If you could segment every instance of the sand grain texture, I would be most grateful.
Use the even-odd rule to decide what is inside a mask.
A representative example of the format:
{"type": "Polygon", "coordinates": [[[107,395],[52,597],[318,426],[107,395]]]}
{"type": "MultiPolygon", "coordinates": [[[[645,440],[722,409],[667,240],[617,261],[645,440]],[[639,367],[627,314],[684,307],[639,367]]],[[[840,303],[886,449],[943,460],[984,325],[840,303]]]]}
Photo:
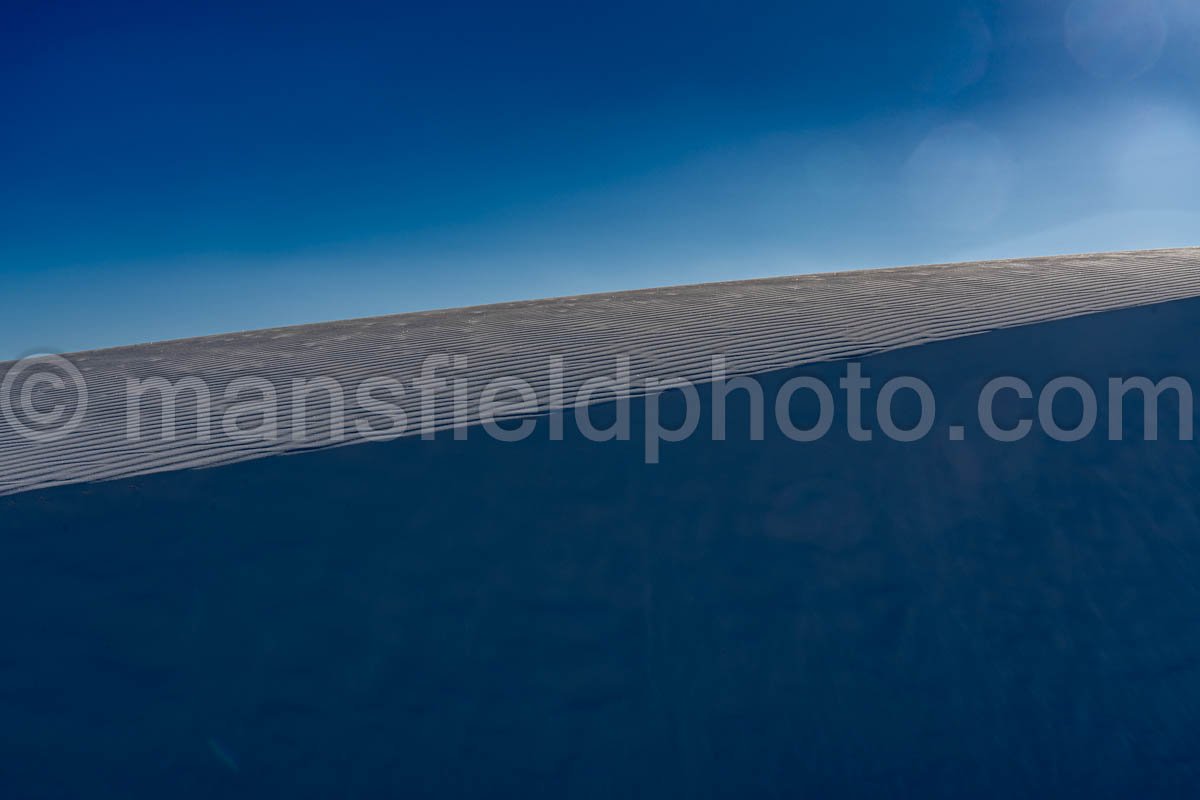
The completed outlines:
{"type": "Polygon", "coordinates": [[[829,273],[529,301],[265,330],[81,353],[68,356],[88,381],[89,409],[80,430],[52,444],[26,441],[7,425],[0,425],[0,496],[63,485],[231,463],[271,455],[362,441],[356,423],[377,418],[353,403],[355,388],[369,377],[399,379],[409,391],[399,404],[408,416],[407,436],[419,432],[420,397],[413,387],[426,357],[436,354],[466,358],[464,370],[440,369],[443,378],[469,378],[468,416],[455,420],[450,390],[438,394],[433,427],[478,423],[479,393],[494,377],[520,377],[536,390],[541,410],[551,405],[550,362],[561,356],[566,399],[589,378],[615,375],[617,357],[629,357],[632,396],[648,378],[706,381],[713,355],[725,355],[729,375],[762,373],[811,363],[863,357],[900,348],[1028,324],[1200,296],[1200,249],[1177,249],[829,273]],[[186,393],[178,406],[176,441],[161,441],[157,399],[153,394],[142,415],[144,439],[130,442],[126,434],[126,380],[201,378],[212,393],[213,440],[198,441],[195,404],[186,393]],[[280,414],[277,438],[271,441],[233,441],[221,434],[222,394],[232,379],[247,376],[265,378],[278,390],[280,414]],[[331,378],[341,385],[349,402],[336,441],[327,404],[317,395],[309,406],[305,441],[294,441],[291,381],[331,378]]]}

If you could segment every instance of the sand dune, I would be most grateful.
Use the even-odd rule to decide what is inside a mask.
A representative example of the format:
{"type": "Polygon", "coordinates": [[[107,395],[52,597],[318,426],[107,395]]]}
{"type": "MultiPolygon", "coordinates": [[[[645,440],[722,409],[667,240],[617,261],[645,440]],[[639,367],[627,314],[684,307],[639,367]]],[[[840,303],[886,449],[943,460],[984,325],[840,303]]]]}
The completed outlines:
{"type": "MultiPolygon", "coordinates": [[[[1067,444],[1036,429],[1018,442],[998,442],[971,425],[982,385],[1008,374],[1037,387],[1066,374],[1102,388],[1112,376],[1180,377],[1199,386],[1197,250],[818,276],[447,311],[83,354],[79,363],[119,388],[124,374],[206,375],[216,381],[262,369],[283,381],[291,368],[352,378],[382,368],[410,376],[430,349],[471,353],[471,377],[513,369],[536,382],[544,355],[566,354],[570,383],[607,371],[610,354],[631,348],[638,376],[705,374],[710,352],[724,352],[771,396],[799,375],[834,385],[852,355],[878,384],[896,375],[921,376],[936,395],[939,427],[917,442],[853,441],[842,423],[816,442],[795,442],[769,419],[762,440],[750,440],[748,402],[729,402],[727,441],[714,441],[704,428],[646,465],[639,440],[594,442],[566,414],[563,441],[410,436],[262,459],[286,447],[128,446],[102,417],[83,441],[1,453],[16,470],[0,503],[0,796],[161,798],[498,797],[1191,797],[1200,775],[1200,627],[1200,458],[1180,402],[1162,399],[1158,440],[1146,439],[1142,404],[1130,402],[1118,442],[1106,436],[1110,409],[1101,395],[1094,434],[1067,444]],[[961,442],[947,435],[946,422],[969,425],[961,442]]],[[[660,397],[663,420],[685,414],[683,395],[660,397]]],[[[1030,415],[1037,403],[1008,397],[1000,416],[1030,415]]],[[[630,399],[634,430],[649,416],[649,398],[630,399]]],[[[611,399],[586,409],[602,425],[617,414],[611,399]]],[[[714,412],[713,386],[699,387],[701,418],[714,412]]],[[[897,396],[896,417],[912,420],[914,405],[897,396]]],[[[1057,413],[1064,426],[1080,412],[1067,401],[1057,413]]],[[[863,423],[878,431],[876,408],[868,402],[863,423]]]]}
{"type": "MultiPolygon", "coordinates": [[[[679,377],[698,382],[707,378],[712,355],[725,355],[730,375],[768,372],[809,363],[861,357],[903,347],[1028,324],[1200,295],[1200,248],[1044,258],[833,273],[562,298],[408,314],[200,338],[74,354],[69,357],[87,380],[90,404],[81,429],[62,441],[41,444],[23,440],[7,425],[0,426],[0,495],[62,485],[222,464],[333,444],[330,415],[315,402],[307,414],[309,435],[304,442],[292,441],[290,386],[293,379],[331,378],[349,387],[370,377],[392,377],[411,387],[425,357],[437,353],[467,358],[465,370],[440,374],[470,378],[468,415],[455,420],[448,390],[437,398],[434,427],[478,422],[478,393],[495,376],[522,378],[537,391],[539,408],[550,407],[548,362],[562,356],[566,398],[589,378],[613,374],[616,356],[628,356],[633,396],[647,378],[679,377]],[[279,390],[281,411],[277,441],[242,442],[215,435],[210,443],[195,440],[195,406],[185,398],[178,410],[179,439],[127,441],[125,379],[199,377],[211,387],[219,414],[221,393],[232,378],[251,375],[266,378],[279,390]]],[[[355,423],[370,416],[352,404],[340,428],[346,444],[362,440],[355,423]]],[[[418,396],[410,391],[400,404],[412,422],[419,416],[418,396]]],[[[153,407],[144,419],[148,431],[157,421],[153,407]]]]}

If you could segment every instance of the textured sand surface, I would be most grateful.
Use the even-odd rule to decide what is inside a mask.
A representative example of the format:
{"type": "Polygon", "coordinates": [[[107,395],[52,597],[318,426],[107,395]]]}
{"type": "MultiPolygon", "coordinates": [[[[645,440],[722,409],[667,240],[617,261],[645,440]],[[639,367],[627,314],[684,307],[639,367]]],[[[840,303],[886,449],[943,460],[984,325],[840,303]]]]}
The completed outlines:
{"type": "MultiPolygon", "coordinates": [[[[1061,444],[1035,430],[1017,443],[994,442],[973,424],[980,387],[999,373],[1039,386],[1062,374],[1102,387],[1111,375],[1180,376],[1200,386],[1200,297],[1022,326],[864,357],[864,375],[920,375],[935,392],[940,424],[919,442],[851,441],[840,423],[818,442],[792,442],[768,417],[764,439],[693,437],[665,448],[661,464],[645,465],[639,441],[589,442],[569,423],[563,441],[413,438],[0,497],[0,798],[241,799],[508,798],[1194,798],[1200,766],[1200,444],[1180,438],[1180,405],[1163,399],[1158,441],[1145,441],[1140,404],[1130,403],[1122,441],[1110,441],[1104,423],[1082,441],[1061,444]],[[946,423],[967,423],[964,441],[950,441],[946,423]]],[[[834,382],[846,366],[835,361],[756,375],[770,395],[799,373],[834,382]]],[[[730,403],[729,431],[747,431],[749,402],[730,403]]],[[[1008,394],[1000,417],[1031,414],[1037,404],[1008,394]]],[[[682,397],[661,397],[663,419],[678,419],[682,397]]],[[[614,403],[588,409],[603,423],[614,403]]],[[[1060,423],[1080,413],[1063,402],[1060,423]]],[[[635,421],[649,403],[629,402],[635,421]]],[[[1101,392],[1097,419],[1110,418],[1101,392]]]]}
{"type": "MultiPolygon", "coordinates": [[[[1026,324],[1200,296],[1200,248],[843,272],[531,301],[275,329],[90,352],[69,356],[88,382],[89,406],[81,429],[58,443],[24,441],[8,425],[0,425],[0,496],[55,486],[229,463],[285,452],[330,446],[330,417],[316,401],[307,415],[309,436],[305,442],[292,441],[290,385],[294,379],[330,378],[344,385],[351,397],[355,386],[367,378],[390,377],[412,386],[426,357],[439,353],[467,359],[463,370],[441,369],[442,376],[470,379],[467,424],[477,423],[478,393],[493,377],[516,376],[536,388],[541,410],[551,405],[549,363],[554,356],[563,357],[565,397],[590,378],[613,375],[617,356],[629,356],[633,396],[646,378],[680,377],[699,382],[708,377],[712,355],[725,355],[730,375],[761,373],[816,362],[845,359],[1026,324]],[[278,389],[281,412],[277,441],[233,442],[217,433],[209,443],[196,440],[195,405],[185,398],[179,408],[177,441],[126,440],[126,379],[160,377],[174,382],[186,376],[201,378],[211,389],[214,413],[220,415],[222,390],[236,377],[255,376],[269,380],[278,389]]],[[[351,404],[344,418],[344,444],[361,440],[355,423],[371,415],[351,404]]],[[[438,398],[435,427],[454,423],[451,393],[444,389],[438,398]]],[[[410,391],[401,403],[410,420],[406,435],[417,433],[418,393],[410,391]]],[[[146,413],[145,428],[153,430],[158,418],[146,413]]]]}

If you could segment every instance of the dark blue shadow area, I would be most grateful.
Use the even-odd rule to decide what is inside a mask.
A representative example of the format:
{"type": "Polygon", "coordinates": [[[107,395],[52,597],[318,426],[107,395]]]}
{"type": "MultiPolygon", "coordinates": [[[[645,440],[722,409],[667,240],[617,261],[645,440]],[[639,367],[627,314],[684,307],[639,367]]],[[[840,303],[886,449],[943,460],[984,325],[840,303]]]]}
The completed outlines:
{"type": "MultiPolygon", "coordinates": [[[[1100,390],[1110,375],[1200,378],[1195,346],[1200,302],[1185,301],[1003,331],[879,355],[862,362],[876,386],[895,374],[920,376],[938,396],[938,423],[922,442],[848,442],[841,412],[829,437],[806,445],[788,440],[770,423],[764,442],[747,441],[745,396],[731,400],[728,442],[701,435],[663,448],[662,464],[644,465],[641,441],[591,443],[566,420],[567,441],[547,442],[545,422],[522,444],[498,443],[474,429],[466,442],[403,440],[22,495],[0,501],[0,796],[16,798],[519,797],[1188,796],[1200,777],[1200,462],[1194,442],[1179,442],[1177,410],[1164,401],[1159,442],[1140,441],[1140,404],[1129,405],[1126,441],[1106,441],[1106,403],[1095,433],[1078,443],[1055,443],[1038,433],[1011,445],[988,441],[975,424],[977,391],[991,377],[1011,373],[1038,387],[1059,374],[1081,375],[1100,390]],[[965,425],[965,442],[949,442],[950,423],[965,425]]],[[[829,364],[761,377],[768,394],[795,374],[816,375],[835,388],[845,365],[829,364]]],[[[1034,414],[1032,400],[1001,409],[1008,416],[1034,414]]],[[[665,397],[664,417],[679,418],[679,398],[665,397]]],[[[914,418],[901,394],[896,422],[914,418]]],[[[634,432],[645,406],[633,403],[634,432]]],[[[1061,422],[1075,414],[1064,397],[1061,422]]]]}

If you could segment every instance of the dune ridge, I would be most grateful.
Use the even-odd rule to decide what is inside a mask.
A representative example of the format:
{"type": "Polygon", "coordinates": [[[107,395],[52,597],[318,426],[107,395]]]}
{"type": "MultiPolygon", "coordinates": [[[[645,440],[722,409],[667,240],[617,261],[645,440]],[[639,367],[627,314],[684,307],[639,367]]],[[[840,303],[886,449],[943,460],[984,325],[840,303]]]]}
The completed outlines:
{"type": "MultiPolygon", "coordinates": [[[[362,442],[356,423],[372,414],[348,404],[339,443],[329,436],[332,418],[318,397],[309,406],[307,442],[293,442],[288,386],[293,379],[332,378],[348,388],[370,377],[390,377],[412,386],[426,357],[439,353],[468,360],[462,372],[443,367],[441,376],[470,379],[468,425],[477,423],[479,393],[490,380],[503,376],[521,378],[536,390],[540,410],[550,405],[549,361],[563,358],[563,387],[568,399],[589,378],[614,375],[616,357],[628,355],[631,383],[627,395],[636,395],[647,379],[677,377],[700,383],[708,378],[712,356],[725,355],[729,376],[751,374],[855,357],[1028,324],[1200,296],[1200,247],[828,273],[528,301],[272,329],[87,352],[67,356],[87,380],[90,407],[80,429],[60,442],[28,442],[6,424],[0,424],[0,495],[189,468],[209,467],[284,453],[362,442]],[[127,440],[125,380],[159,377],[172,381],[191,376],[205,381],[212,391],[214,414],[222,411],[221,390],[235,377],[252,376],[269,379],[279,391],[279,431],[275,441],[235,442],[216,433],[209,443],[190,438],[197,422],[190,397],[179,404],[176,441],[157,440],[157,415],[144,413],[145,440],[127,440]]],[[[404,437],[418,434],[419,396],[410,390],[399,403],[410,419],[404,437]]],[[[434,427],[449,427],[454,409],[448,388],[438,395],[434,427]]],[[[13,365],[0,363],[0,376],[13,365]]]]}

